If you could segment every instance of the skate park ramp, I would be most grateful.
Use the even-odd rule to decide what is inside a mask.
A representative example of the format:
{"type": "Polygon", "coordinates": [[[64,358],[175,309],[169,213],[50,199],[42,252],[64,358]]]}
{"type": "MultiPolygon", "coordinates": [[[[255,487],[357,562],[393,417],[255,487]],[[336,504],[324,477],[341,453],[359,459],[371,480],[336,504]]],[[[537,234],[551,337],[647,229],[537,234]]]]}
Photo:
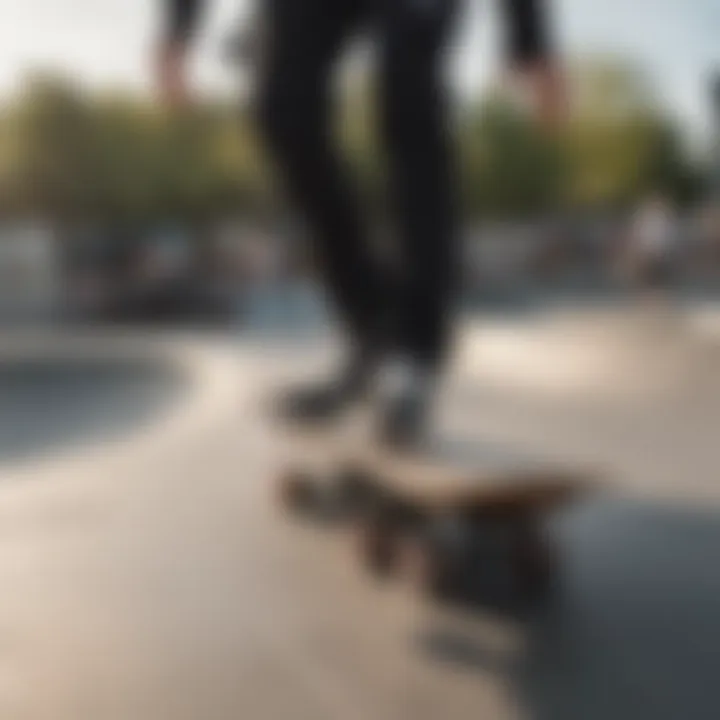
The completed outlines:
{"type": "MultiPolygon", "coordinates": [[[[139,362],[158,361],[181,367],[181,387],[145,408],[150,389],[114,391],[128,381],[100,374],[113,390],[98,390],[104,412],[92,409],[89,431],[113,405],[143,395],[124,421],[95,436],[56,443],[36,461],[0,464],[0,710],[2,720],[185,720],[411,719],[645,720],[720,717],[720,701],[714,680],[720,661],[720,579],[714,560],[720,553],[720,490],[717,479],[720,400],[714,345],[685,336],[686,329],[619,318],[594,325],[587,314],[556,315],[503,324],[483,322],[466,326],[457,369],[449,381],[443,419],[458,431],[556,458],[601,464],[609,482],[608,494],[551,521],[561,554],[558,582],[547,602],[521,617],[502,614],[482,603],[460,609],[421,602],[397,586],[369,583],[354,560],[351,537],[295,522],[278,511],[273,486],[283,448],[259,407],[283,379],[318,374],[337,350],[332,338],[270,342],[236,337],[105,338],[87,342],[76,356],[94,377],[99,359],[120,361],[122,347],[139,362]],[[569,389],[552,372],[574,370],[567,359],[604,358],[591,371],[580,362],[569,389]],[[656,376],[647,383],[638,368],[656,376]]],[[[81,345],[45,341],[14,356],[24,358],[72,357],[81,345]]]]}

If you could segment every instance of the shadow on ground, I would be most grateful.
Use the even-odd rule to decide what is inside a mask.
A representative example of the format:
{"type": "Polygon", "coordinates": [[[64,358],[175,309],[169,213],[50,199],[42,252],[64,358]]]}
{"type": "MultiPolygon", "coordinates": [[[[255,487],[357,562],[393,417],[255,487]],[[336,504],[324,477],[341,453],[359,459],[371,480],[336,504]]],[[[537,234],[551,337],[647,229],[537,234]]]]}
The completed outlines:
{"type": "MultiPolygon", "coordinates": [[[[527,631],[524,646],[516,657],[504,655],[463,634],[456,634],[433,627],[419,637],[421,649],[437,662],[453,664],[467,671],[498,673],[508,677],[526,717],[536,720],[648,720],[688,718],[714,720],[720,716],[720,685],[717,681],[720,660],[720,514],[625,501],[603,500],[573,511],[559,520],[556,529],[561,549],[561,572],[548,597],[521,620],[527,631]]],[[[497,597],[485,598],[476,593],[472,600],[477,610],[498,609],[497,597]]]]}

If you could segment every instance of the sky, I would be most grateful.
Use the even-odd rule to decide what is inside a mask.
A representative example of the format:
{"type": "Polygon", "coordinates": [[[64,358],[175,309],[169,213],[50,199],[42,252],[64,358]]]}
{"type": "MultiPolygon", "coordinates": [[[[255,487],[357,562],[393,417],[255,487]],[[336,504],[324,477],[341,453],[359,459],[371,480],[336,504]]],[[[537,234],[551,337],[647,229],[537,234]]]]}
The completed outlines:
{"type": "MultiPolygon", "coordinates": [[[[696,133],[709,130],[708,74],[713,67],[720,68],[720,0],[554,0],[558,39],[566,54],[619,52],[641,63],[650,73],[664,102],[696,133]]],[[[127,86],[147,91],[151,86],[149,59],[160,0],[0,0],[0,98],[22,87],[22,79],[29,69],[41,67],[62,71],[91,86],[127,86]]],[[[454,75],[459,86],[466,91],[478,89],[497,71],[499,62],[496,4],[503,0],[465,0],[467,6],[457,43],[458,49],[454,75]]],[[[211,0],[211,8],[197,53],[195,73],[197,85],[209,92],[232,93],[232,76],[221,60],[219,48],[228,30],[248,11],[248,0],[211,0]]]]}

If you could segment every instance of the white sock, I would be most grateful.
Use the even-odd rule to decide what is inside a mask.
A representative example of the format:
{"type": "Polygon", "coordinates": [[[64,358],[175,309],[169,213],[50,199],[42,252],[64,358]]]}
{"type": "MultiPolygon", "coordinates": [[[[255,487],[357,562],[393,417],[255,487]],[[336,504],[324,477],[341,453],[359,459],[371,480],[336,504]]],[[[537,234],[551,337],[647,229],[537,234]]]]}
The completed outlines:
{"type": "Polygon", "coordinates": [[[436,377],[434,372],[411,358],[404,356],[396,356],[388,359],[381,364],[377,375],[376,388],[379,395],[382,399],[391,399],[403,396],[407,394],[418,394],[425,395],[431,393],[435,385],[436,377]]]}

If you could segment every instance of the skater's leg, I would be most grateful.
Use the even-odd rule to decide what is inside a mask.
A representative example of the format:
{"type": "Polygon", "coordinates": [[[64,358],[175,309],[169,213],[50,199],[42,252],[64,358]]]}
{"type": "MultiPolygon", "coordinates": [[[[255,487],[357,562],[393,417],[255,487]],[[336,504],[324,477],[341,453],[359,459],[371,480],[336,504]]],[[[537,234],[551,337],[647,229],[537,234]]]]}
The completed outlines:
{"type": "Polygon", "coordinates": [[[401,306],[400,339],[401,347],[422,362],[435,366],[441,363],[449,343],[451,306],[455,298],[458,244],[456,223],[455,172],[451,143],[444,73],[445,52],[456,11],[457,0],[375,0],[381,8],[378,12],[382,61],[382,111],[385,141],[390,164],[390,191],[396,215],[403,284],[401,306]]]}
{"type": "Polygon", "coordinates": [[[390,189],[397,222],[396,226],[399,243],[401,291],[398,300],[399,322],[397,337],[397,359],[391,363],[386,393],[390,399],[386,406],[382,431],[390,442],[413,442],[422,434],[437,375],[449,349],[452,311],[455,300],[458,269],[458,244],[456,221],[455,171],[451,146],[443,61],[456,10],[456,0],[376,0],[382,64],[382,102],[385,140],[390,162],[390,189]]]}
{"type": "Polygon", "coordinates": [[[333,143],[332,82],[337,59],[346,42],[362,21],[364,0],[266,0],[267,53],[259,100],[261,124],[292,198],[308,225],[313,254],[331,299],[353,343],[366,344],[374,341],[374,325],[380,310],[380,274],[370,252],[365,222],[347,173],[333,143]]]}

